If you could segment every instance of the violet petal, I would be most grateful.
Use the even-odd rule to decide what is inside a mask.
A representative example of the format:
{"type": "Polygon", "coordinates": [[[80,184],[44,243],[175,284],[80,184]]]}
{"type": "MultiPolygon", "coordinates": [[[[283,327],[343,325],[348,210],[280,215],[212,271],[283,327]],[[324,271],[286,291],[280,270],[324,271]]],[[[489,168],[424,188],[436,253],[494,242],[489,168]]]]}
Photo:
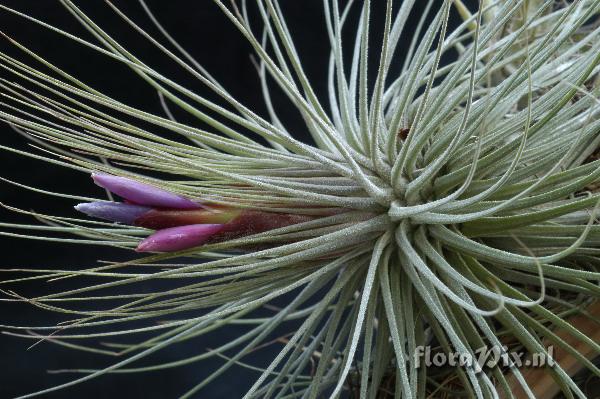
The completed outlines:
{"type": "Polygon", "coordinates": [[[143,240],[136,249],[137,252],[173,252],[193,248],[201,245],[205,243],[215,234],[219,232],[223,228],[223,224],[196,224],[171,228],[160,230],[143,240]]]}
{"type": "Polygon", "coordinates": [[[181,209],[193,209],[202,208],[201,205],[181,196],[153,186],[128,178],[104,174],[93,173],[92,178],[96,184],[125,199],[137,204],[158,207],[181,209]]]}
{"type": "Polygon", "coordinates": [[[93,202],[91,203],[84,203],[74,206],[76,210],[92,217],[130,225],[133,225],[135,220],[152,210],[152,208],[140,205],[129,204],[113,202],[93,202]]]}

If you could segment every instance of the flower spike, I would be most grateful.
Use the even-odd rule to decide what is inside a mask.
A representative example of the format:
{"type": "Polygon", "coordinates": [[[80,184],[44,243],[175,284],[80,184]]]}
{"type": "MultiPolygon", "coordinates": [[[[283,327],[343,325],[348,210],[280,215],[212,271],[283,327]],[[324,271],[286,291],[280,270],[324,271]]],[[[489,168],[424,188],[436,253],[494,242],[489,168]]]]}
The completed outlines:
{"type": "Polygon", "coordinates": [[[152,210],[152,208],[146,206],[140,205],[111,202],[93,202],[91,203],[84,203],[74,206],[76,210],[92,217],[130,225],[134,225],[136,219],[152,210]]]}
{"type": "Polygon", "coordinates": [[[212,238],[214,235],[222,230],[223,224],[199,224],[197,225],[190,225],[171,228],[161,230],[143,240],[138,246],[136,252],[174,252],[192,248],[202,245],[212,238]]]}
{"type": "Polygon", "coordinates": [[[311,216],[272,213],[248,210],[239,210],[228,208],[200,209],[157,209],[146,206],[133,204],[112,202],[93,202],[78,204],[75,209],[89,216],[134,226],[157,230],[157,232],[142,241],[136,250],[140,252],[172,252],[195,247],[209,242],[214,243],[226,241],[312,220],[311,216]]]}
{"type": "Polygon", "coordinates": [[[136,204],[157,207],[181,209],[195,209],[202,208],[201,205],[186,198],[159,188],[128,178],[99,173],[93,173],[92,178],[97,185],[127,200],[136,204]]]}

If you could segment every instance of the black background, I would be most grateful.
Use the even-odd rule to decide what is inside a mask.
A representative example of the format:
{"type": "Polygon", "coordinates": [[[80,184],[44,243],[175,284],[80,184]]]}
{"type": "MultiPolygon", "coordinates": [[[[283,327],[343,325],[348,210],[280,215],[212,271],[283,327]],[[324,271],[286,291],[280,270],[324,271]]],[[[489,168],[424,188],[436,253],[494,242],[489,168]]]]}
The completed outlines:
{"type": "MultiPolygon", "coordinates": [[[[265,109],[256,72],[250,60],[251,48],[213,2],[208,0],[147,0],[149,5],[170,33],[232,93],[243,103],[263,114],[265,109]]],[[[94,87],[121,101],[151,112],[162,114],[156,93],[124,66],[69,41],[5,11],[0,11],[0,29],[62,68],[94,87]]],[[[109,364],[112,359],[104,359],[44,343],[29,350],[30,341],[8,336],[0,336],[0,398],[9,398],[71,380],[74,375],[48,374],[47,370],[78,367],[98,367],[109,364]]],[[[222,363],[218,358],[181,368],[141,375],[106,376],[73,388],[44,396],[50,398],[165,398],[176,397],[185,392],[222,363]]],[[[98,259],[113,260],[130,258],[132,254],[98,247],[85,247],[11,238],[0,236],[1,268],[32,267],[52,269],[63,267],[89,267],[98,259]]],[[[325,95],[329,46],[324,23],[322,0],[282,0],[282,4],[308,75],[324,104],[328,103],[325,95]]],[[[86,175],[3,151],[0,155],[0,176],[39,188],[70,194],[101,197],[102,193],[86,175]]],[[[184,71],[169,61],[129,27],[101,0],[88,0],[75,2],[100,25],[145,62],[187,87],[212,98],[207,89],[184,71]]],[[[0,0],[0,4],[18,9],[88,40],[93,39],[56,0],[0,0]]],[[[73,215],[73,202],[59,200],[0,182],[0,202],[23,209],[58,215],[73,215]]],[[[256,372],[237,367],[214,382],[196,396],[204,398],[239,398],[258,376],[256,372]]],[[[28,305],[0,303],[0,324],[23,325],[51,325],[62,318],[28,305]]],[[[154,361],[169,361],[199,352],[236,337],[241,332],[231,328],[203,340],[161,352],[154,361]]],[[[130,17],[156,37],[160,37],[135,0],[122,0],[113,2],[130,17]]],[[[283,96],[275,94],[275,102],[293,134],[310,143],[298,116],[287,108],[283,96]]],[[[48,288],[71,288],[69,282],[57,283],[35,281],[10,287],[25,295],[36,295],[48,288]]],[[[0,124],[0,145],[26,150],[28,144],[5,124],[0,124]]],[[[373,42],[378,41],[383,20],[383,1],[375,0],[373,12],[373,42]]],[[[36,223],[33,219],[0,209],[0,222],[36,223]]],[[[15,49],[4,39],[0,37],[0,49],[30,63],[26,56],[15,49]]],[[[245,360],[265,365],[274,352],[264,351],[245,360]]],[[[178,112],[178,120],[198,125],[194,119],[178,112]]],[[[4,71],[0,71],[0,77],[14,79],[4,71]]],[[[403,43],[398,51],[401,55],[407,45],[403,43]]],[[[5,272],[1,280],[15,274],[5,272]]],[[[409,23],[416,24],[416,13],[409,23]]],[[[255,18],[255,27],[258,32],[259,21],[255,18]]],[[[378,56],[372,58],[374,68],[378,56]]]]}

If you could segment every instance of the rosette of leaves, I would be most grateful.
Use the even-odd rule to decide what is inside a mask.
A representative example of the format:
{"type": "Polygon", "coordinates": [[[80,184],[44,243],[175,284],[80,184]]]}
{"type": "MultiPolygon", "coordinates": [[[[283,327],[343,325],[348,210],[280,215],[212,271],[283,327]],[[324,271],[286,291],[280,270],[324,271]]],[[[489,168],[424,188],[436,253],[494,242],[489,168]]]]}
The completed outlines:
{"type": "MultiPolygon", "coordinates": [[[[441,370],[420,366],[413,354],[420,345],[473,356],[478,348],[509,346],[536,353],[545,351],[548,342],[567,351],[598,376],[600,369],[554,331],[560,329],[600,353],[600,345],[567,322],[570,315],[579,314],[598,297],[600,227],[596,222],[600,161],[594,157],[600,138],[599,72],[600,68],[600,1],[483,0],[474,8],[456,1],[427,1],[425,13],[414,12],[415,0],[387,1],[383,39],[375,46],[369,38],[371,1],[322,0],[332,56],[322,64],[328,71],[328,98],[317,97],[277,0],[231,2],[213,1],[254,49],[268,113],[262,116],[238,101],[171,37],[143,0],[139,2],[163,36],[153,37],[110,2],[105,2],[133,31],[199,81],[221,102],[191,91],[137,58],[70,0],[59,1],[96,39],[91,42],[0,4],[0,9],[124,64],[159,93],[166,107],[179,107],[201,121],[205,129],[131,107],[87,85],[6,35],[22,56],[0,54],[2,103],[0,118],[48,150],[42,153],[11,151],[88,173],[94,171],[130,178],[201,203],[271,213],[311,216],[300,223],[179,251],[138,257],[133,261],[80,269],[29,271],[28,284],[41,279],[97,277],[106,281],[26,300],[37,307],[66,314],[71,321],[60,326],[40,326],[29,333],[17,326],[4,326],[17,334],[58,343],[74,349],[103,353],[101,349],[77,344],[78,339],[133,337],[139,333],[153,333],[153,338],[121,345],[120,359],[107,369],[85,370],[74,381],[23,397],[59,390],[108,373],[159,370],[233,353],[211,376],[181,394],[189,399],[229,368],[243,363],[245,355],[273,339],[274,332],[291,323],[296,326],[247,392],[246,398],[338,397],[350,391],[358,397],[514,397],[507,380],[516,380],[528,398],[536,396],[516,365],[479,370],[475,365],[441,370]],[[214,331],[242,324],[249,326],[247,332],[217,348],[169,363],[138,365],[154,353],[214,331]],[[283,123],[271,98],[275,91],[283,93],[302,118],[316,145],[303,144],[283,123]],[[137,287],[148,280],[167,281],[173,285],[164,291],[147,293],[137,287]],[[255,312],[283,296],[289,301],[268,317],[255,317],[255,312]],[[89,311],[79,303],[114,299],[120,303],[89,311]],[[451,13],[460,13],[464,22],[453,28],[448,24],[451,13]],[[250,20],[248,6],[258,13],[261,26],[250,20]],[[402,43],[409,43],[406,58],[398,55],[402,43]],[[374,59],[377,66],[374,81],[368,74],[374,59]],[[347,22],[354,9],[358,13],[357,24],[347,22]],[[349,32],[356,39],[342,43],[342,35],[349,32]],[[416,32],[405,28],[417,18],[416,32]],[[392,65],[401,65],[400,73],[391,73],[392,65]],[[102,293],[108,289],[121,291],[119,295],[102,293]]],[[[49,223],[45,226],[5,224],[3,235],[130,248],[150,233],[145,228],[31,213],[49,223]],[[73,233],[72,240],[51,234],[73,233]]],[[[586,397],[559,363],[547,371],[567,397],[586,397]]],[[[73,199],[72,194],[43,193],[73,199]]]]}

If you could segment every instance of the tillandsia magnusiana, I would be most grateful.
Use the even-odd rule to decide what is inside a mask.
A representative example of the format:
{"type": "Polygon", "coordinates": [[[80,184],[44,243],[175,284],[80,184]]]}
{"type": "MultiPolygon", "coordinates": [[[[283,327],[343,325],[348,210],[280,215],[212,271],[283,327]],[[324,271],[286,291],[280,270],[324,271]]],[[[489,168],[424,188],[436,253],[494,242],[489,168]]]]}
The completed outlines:
{"type": "MultiPolygon", "coordinates": [[[[71,0],[59,1],[93,37],[89,41],[1,4],[0,12],[39,26],[127,66],[158,92],[165,106],[177,107],[199,120],[201,127],[143,111],[100,92],[3,33],[20,55],[0,53],[0,119],[46,148],[42,153],[3,149],[94,175],[95,182],[122,198],[123,202],[94,200],[76,207],[90,219],[31,214],[49,226],[3,224],[4,228],[35,230],[29,235],[4,230],[1,235],[138,249],[136,260],[87,268],[30,271],[34,277],[4,281],[3,285],[53,279],[94,277],[103,281],[24,300],[13,287],[7,300],[21,300],[74,318],[64,325],[36,327],[2,326],[14,334],[101,354],[106,350],[77,344],[73,340],[155,334],[136,344],[126,339],[113,366],[97,370],[76,370],[85,376],[23,397],[31,397],[69,387],[108,373],[162,370],[229,353],[222,366],[204,380],[182,392],[184,398],[197,397],[206,385],[272,339],[282,327],[293,326],[267,367],[260,369],[245,398],[398,397],[539,397],[539,388],[514,361],[482,368],[477,363],[438,368],[421,362],[418,348],[476,358],[481,347],[550,355],[549,344],[600,376],[592,358],[600,353],[600,343],[574,324],[572,316],[585,315],[600,293],[598,203],[600,124],[600,1],[484,0],[468,5],[459,0],[427,0],[417,13],[415,0],[376,2],[386,8],[381,40],[373,43],[370,0],[322,0],[331,56],[322,63],[328,72],[328,98],[317,96],[285,19],[284,1],[212,1],[253,48],[267,110],[262,116],[237,100],[165,30],[144,0],[138,1],[161,36],[153,36],[111,2],[105,3],[137,34],[206,87],[207,96],[189,90],[142,61],[71,0]],[[242,323],[248,331],[220,347],[168,363],[139,365],[158,351],[242,323]],[[273,93],[282,93],[303,121],[315,144],[302,142],[278,115],[273,93]],[[167,281],[170,288],[150,293],[137,287],[146,281],[167,281]],[[256,313],[280,297],[288,301],[265,318],[256,313]],[[79,238],[43,236],[40,231],[73,234],[79,238]],[[100,310],[76,306],[84,301],[97,301],[100,310]],[[463,18],[456,26],[449,22],[452,14],[463,18]]],[[[563,362],[543,370],[566,397],[587,397],[563,362]]],[[[71,195],[45,191],[50,195],[73,199],[71,195]]]]}

